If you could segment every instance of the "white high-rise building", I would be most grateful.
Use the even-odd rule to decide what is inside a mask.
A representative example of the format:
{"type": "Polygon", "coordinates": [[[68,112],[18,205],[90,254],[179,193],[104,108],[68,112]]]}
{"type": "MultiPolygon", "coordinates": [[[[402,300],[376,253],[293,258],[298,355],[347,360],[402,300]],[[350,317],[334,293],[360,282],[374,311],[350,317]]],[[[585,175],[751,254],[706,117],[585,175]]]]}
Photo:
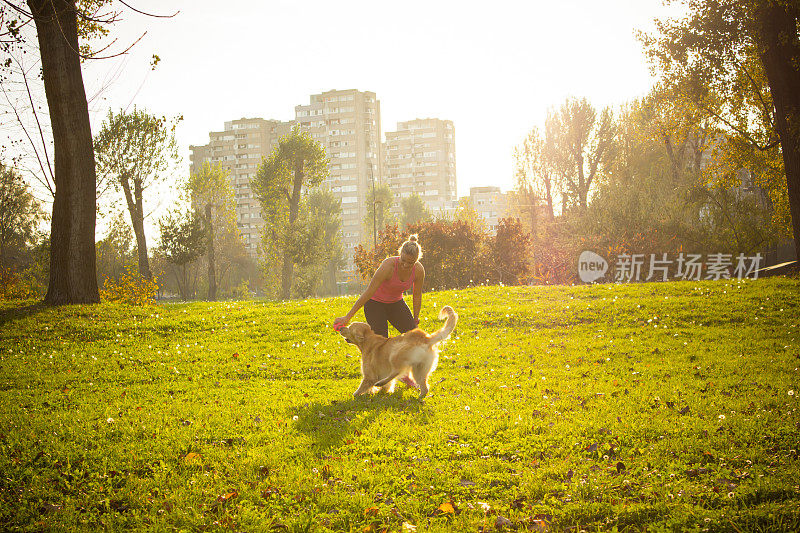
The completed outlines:
{"type": "Polygon", "coordinates": [[[417,193],[434,214],[453,210],[457,205],[456,166],[454,129],[452,121],[433,118],[426,118],[397,123],[397,131],[386,133],[385,154],[385,179],[395,196],[395,211],[399,212],[402,199],[417,193]]]}
{"type": "Polygon", "coordinates": [[[237,225],[248,253],[252,257],[257,257],[263,231],[264,222],[261,216],[261,207],[250,186],[250,182],[255,175],[263,159],[268,157],[277,145],[280,138],[290,132],[293,123],[259,118],[244,118],[225,122],[223,132],[209,132],[210,141],[208,145],[190,146],[191,173],[197,172],[205,162],[213,166],[219,165],[228,172],[235,192],[237,225]]]}
{"type": "Polygon", "coordinates": [[[380,104],[374,92],[352,90],[333,90],[311,96],[309,105],[299,105],[295,107],[296,122],[303,131],[308,131],[314,140],[322,143],[330,160],[330,175],[324,184],[341,200],[342,214],[342,240],[347,262],[341,281],[347,282],[359,281],[353,261],[354,247],[365,242],[372,237],[364,235],[364,220],[367,213],[366,205],[367,193],[371,189],[373,178],[377,184],[381,181],[382,146],[380,140],[380,104]]]}

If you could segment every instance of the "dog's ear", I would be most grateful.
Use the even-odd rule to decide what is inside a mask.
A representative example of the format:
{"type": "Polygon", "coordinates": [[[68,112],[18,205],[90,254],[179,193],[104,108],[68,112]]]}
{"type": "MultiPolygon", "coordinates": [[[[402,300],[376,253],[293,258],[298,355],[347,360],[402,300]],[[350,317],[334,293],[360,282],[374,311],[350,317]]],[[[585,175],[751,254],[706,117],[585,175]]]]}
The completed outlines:
{"type": "Polygon", "coordinates": [[[358,322],[350,325],[347,338],[355,344],[360,345],[367,335],[371,330],[369,326],[365,323],[358,322]]]}

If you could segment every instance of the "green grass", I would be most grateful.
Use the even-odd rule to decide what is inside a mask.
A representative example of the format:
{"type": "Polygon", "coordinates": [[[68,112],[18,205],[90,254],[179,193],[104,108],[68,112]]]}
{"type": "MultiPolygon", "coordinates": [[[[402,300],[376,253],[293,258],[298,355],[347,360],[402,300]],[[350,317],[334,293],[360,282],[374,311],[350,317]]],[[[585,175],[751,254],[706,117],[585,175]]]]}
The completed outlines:
{"type": "Polygon", "coordinates": [[[797,411],[800,388],[800,281],[782,279],[572,287],[479,288],[425,294],[422,326],[430,332],[438,327],[438,308],[451,304],[461,316],[454,335],[443,347],[429,397],[420,403],[415,392],[401,386],[394,394],[352,399],[360,378],[358,352],[330,329],[332,319],[347,312],[353,297],[281,303],[253,302],[174,304],[145,308],[109,305],[46,308],[26,302],[0,302],[0,530],[179,530],[400,531],[415,526],[418,531],[489,531],[501,526],[538,530],[788,531],[800,529],[800,418],[797,411]]]}

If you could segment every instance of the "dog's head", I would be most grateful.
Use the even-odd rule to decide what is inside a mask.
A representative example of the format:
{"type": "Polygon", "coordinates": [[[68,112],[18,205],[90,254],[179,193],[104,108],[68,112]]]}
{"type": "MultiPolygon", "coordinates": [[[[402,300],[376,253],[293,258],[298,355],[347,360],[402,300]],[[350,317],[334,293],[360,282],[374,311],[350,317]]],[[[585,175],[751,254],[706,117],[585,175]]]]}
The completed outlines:
{"type": "Polygon", "coordinates": [[[373,332],[368,324],[361,322],[356,322],[339,329],[339,333],[343,336],[348,343],[354,344],[359,347],[360,347],[363,341],[369,333],[373,332]]]}

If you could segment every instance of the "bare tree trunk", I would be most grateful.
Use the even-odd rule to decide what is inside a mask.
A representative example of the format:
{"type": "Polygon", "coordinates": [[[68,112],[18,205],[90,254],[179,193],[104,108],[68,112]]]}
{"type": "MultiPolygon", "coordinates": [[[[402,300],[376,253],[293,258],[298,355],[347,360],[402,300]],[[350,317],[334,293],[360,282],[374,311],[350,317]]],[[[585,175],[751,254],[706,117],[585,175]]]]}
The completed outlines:
{"type": "Polygon", "coordinates": [[[207,221],[209,234],[208,255],[208,268],[209,288],[208,297],[209,301],[215,301],[217,297],[217,289],[215,269],[214,232],[212,214],[212,205],[208,204],[205,208],[205,213],[207,221]]]}
{"type": "Polygon", "coordinates": [[[137,216],[133,223],[134,232],[137,242],[139,272],[141,276],[149,280],[152,279],[152,273],[149,267],[149,259],[147,251],[146,239],[143,222],[143,218],[141,216],[137,216]]]}
{"type": "Polygon", "coordinates": [[[789,202],[792,221],[796,258],[800,261],[800,42],[797,36],[797,25],[800,14],[800,9],[778,2],[767,2],[759,11],[761,55],[776,110],[776,128],[780,138],[786,176],[789,202]]]}
{"type": "Polygon", "coordinates": [[[134,192],[135,208],[132,212],[132,217],[135,216],[135,220],[132,221],[135,235],[137,242],[138,258],[139,272],[145,279],[152,280],[152,273],[149,266],[149,259],[147,250],[146,237],[144,229],[144,221],[143,192],[140,180],[134,180],[134,192]]]}
{"type": "Polygon", "coordinates": [[[51,227],[51,252],[49,284],[45,302],[53,304],[97,303],[99,298],[96,270],[95,231],[96,217],[96,174],[91,130],[78,50],[77,23],[75,0],[27,0],[34,17],[42,62],[43,77],[54,139],[55,189],[51,227]]]}
{"type": "Polygon", "coordinates": [[[120,176],[120,185],[123,191],[130,216],[135,238],[137,243],[138,261],[138,268],[140,275],[146,279],[152,279],[152,274],[149,267],[149,261],[143,222],[143,204],[141,188],[135,180],[127,176],[120,176]],[[132,180],[134,184],[134,191],[132,192],[130,186],[132,180]]]}
{"type": "MultiPolygon", "coordinates": [[[[300,195],[304,178],[301,167],[300,169],[295,169],[293,184],[293,191],[289,201],[289,239],[294,239],[296,230],[295,225],[299,210],[300,195]]],[[[282,299],[289,299],[291,296],[291,287],[293,275],[293,257],[285,251],[282,270],[282,299]]]]}

